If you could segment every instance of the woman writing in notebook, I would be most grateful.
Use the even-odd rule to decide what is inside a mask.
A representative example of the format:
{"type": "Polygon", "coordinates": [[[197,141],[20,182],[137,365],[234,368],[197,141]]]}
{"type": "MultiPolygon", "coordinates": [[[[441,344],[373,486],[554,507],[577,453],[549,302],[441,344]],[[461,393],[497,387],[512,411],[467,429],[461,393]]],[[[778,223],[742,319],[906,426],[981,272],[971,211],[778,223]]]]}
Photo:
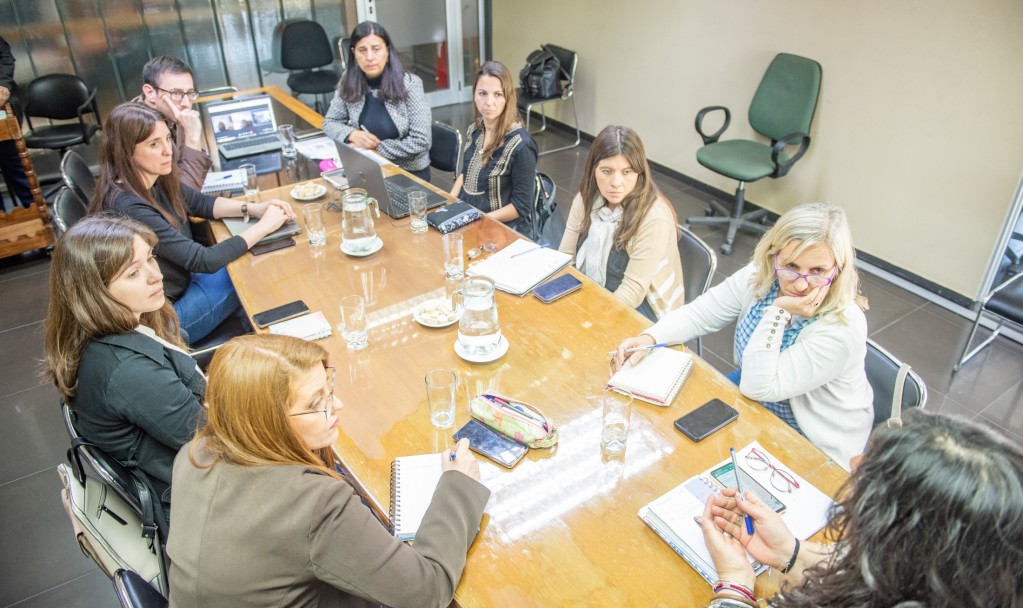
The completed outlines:
{"type": "Polygon", "coordinates": [[[786,212],[756,245],[751,263],[688,305],[668,315],[641,335],[626,339],[617,347],[616,365],[636,364],[647,351],[626,352],[632,348],[662,343],[678,344],[717,331],[736,321],[734,353],[738,370],[729,375],[745,396],[759,401],[848,470],[851,457],[862,452],[873,422],[872,391],[865,374],[867,326],[865,317],[866,299],[860,295],[852,240],[844,210],[831,204],[805,204],[786,212]]]}
{"type": "Polygon", "coordinates": [[[229,316],[240,311],[240,304],[225,267],[295,215],[289,204],[276,199],[254,204],[202,194],[180,183],[177,166],[173,161],[173,143],[166,120],[159,112],[140,103],[128,102],[115,107],[106,121],[100,159],[100,177],[89,208],[90,213],[109,210],[130,216],[149,226],[157,234],[156,256],[165,278],[166,296],[172,303],[189,342],[194,343],[207,335],[229,316]],[[212,246],[206,246],[194,241],[189,215],[203,218],[256,217],[260,220],[239,235],[212,246]]]}
{"type": "Polygon", "coordinates": [[[464,171],[457,177],[450,194],[471,204],[478,209],[524,234],[530,234],[535,193],[536,168],[538,153],[535,142],[522,126],[517,107],[516,89],[510,71],[501,63],[491,61],[483,64],[477,74],[474,86],[474,120],[467,130],[464,154],[464,171]]]}
{"type": "Polygon", "coordinates": [[[165,298],[162,277],[153,253],[158,240],[152,230],[131,218],[106,214],[77,221],[57,243],[52,257],[48,311],[44,327],[45,373],[75,415],[75,427],[80,435],[129,468],[137,470],[149,482],[165,513],[169,508],[172,459],[204,420],[202,404],[206,387],[205,378],[181,343],[174,309],[165,298]]]}
{"type": "Polygon", "coordinates": [[[602,130],[594,140],[585,164],[579,193],[573,201],[559,250],[575,256],[575,266],[592,279],[614,293],[615,297],[654,321],[684,303],[684,285],[680,258],[677,247],[678,236],[674,211],[654,183],[642,142],[635,132],[625,127],[611,125],[602,130]]]}
{"type": "Polygon", "coordinates": [[[1023,451],[1020,444],[981,424],[958,418],[912,410],[906,413],[904,427],[878,427],[839,496],[839,505],[830,512],[828,526],[830,545],[796,540],[779,515],[748,491],[744,501],[736,501],[734,488],[709,499],[700,524],[720,580],[711,606],[733,608],[757,607],[753,597],[754,575],[745,553],[783,573],[781,592],[766,601],[773,608],[865,607],[878,606],[981,608],[1023,606],[1023,451]],[[754,520],[754,533],[750,535],[740,520],[746,514],[754,520]]]}
{"type": "Polygon", "coordinates": [[[347,55],[347,68],[339,80],[335,95],[321,125],[326,136],[362,149],[373,150],[402,169],[426,181],[430,180],[431,110],[425,98],[422,80],[416,75],[405,72],[387,31],[378,23],[367,21],[356,26],[351,35],[347,55]]]}
{"type": "Polygon", "coordinates": [[[170,560],[170,594],[176,605],[213,607],[266,606],[449,606],[491,492],[478,481],[478,465],[469,452],[467,439],[437,457],[444,471],[411,548],[385,530],[339,472],[332,447],[339,437],[339,403],[334,394],[334,368],[328,365],[327,352],[319,344],[285,336],[264,334],[238,337],[218,350],[209,369],[209,422],[175,461],[174,522],[167,549],[170,560]]]}

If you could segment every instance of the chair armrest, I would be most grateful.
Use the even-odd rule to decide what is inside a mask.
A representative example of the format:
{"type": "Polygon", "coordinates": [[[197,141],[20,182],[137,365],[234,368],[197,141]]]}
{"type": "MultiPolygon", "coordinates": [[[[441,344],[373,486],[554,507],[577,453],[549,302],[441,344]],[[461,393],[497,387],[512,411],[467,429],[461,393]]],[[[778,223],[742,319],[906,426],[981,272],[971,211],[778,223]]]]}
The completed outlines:
{"type": "Polygon", "coordinates": [[[810,141],[810,137],[807,133],[796,132],[787,135],[776,141],[772,145],[771,160],[775,164],[776,169],[772,177],[781,177],[787,174],[791,168],[805,153],[808,148],[810,141]],[[794,144],[798,139],[799,147],[794,154],[783,160],[781,156],[785,148],[794,144]]]}
{"type": "Polygon", "coordinates": [[[730,125],[730,111],[727,107],[721,106],[709,106],[700,110],[697,115],[695,121],[695,127],[698,133],[701,137],[705,146],[706,145],[717,142],[720,137],[730,125]],[[702,123],[706,115],[711,112],[721,110],[725,115],[723,124],[717,131],[709,135],[705,134],[702,128],[702,123]]]}

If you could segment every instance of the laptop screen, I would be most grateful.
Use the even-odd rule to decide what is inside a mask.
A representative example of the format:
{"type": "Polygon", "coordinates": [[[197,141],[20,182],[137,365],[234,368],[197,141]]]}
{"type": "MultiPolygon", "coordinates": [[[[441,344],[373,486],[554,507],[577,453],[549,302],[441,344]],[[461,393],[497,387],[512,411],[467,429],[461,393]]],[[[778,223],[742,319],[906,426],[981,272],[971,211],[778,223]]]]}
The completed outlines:
{"type": "Polygon", "coordinates": [[[242,139],[268,134],[276,132],[277,126],[269,95],[238,100],[234,100],[222,103],[208,105],[208,112],[217,144],[221,144],[242,139]]]}

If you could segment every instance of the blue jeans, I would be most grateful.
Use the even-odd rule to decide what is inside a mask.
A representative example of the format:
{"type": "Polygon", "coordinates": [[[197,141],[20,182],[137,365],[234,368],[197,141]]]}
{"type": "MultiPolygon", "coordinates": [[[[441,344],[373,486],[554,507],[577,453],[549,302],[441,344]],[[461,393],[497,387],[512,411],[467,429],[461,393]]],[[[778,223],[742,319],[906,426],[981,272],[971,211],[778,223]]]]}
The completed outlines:
{"type": "Polygon", "coordinates": [[[191,345],[206,337],[227,318],[240,311],[241,305],[226,268],[223,268],[211,274],[193,273],[190,285],[173,306],[178,316],[181,328],[187,336],[187,342],[191,345]]]}

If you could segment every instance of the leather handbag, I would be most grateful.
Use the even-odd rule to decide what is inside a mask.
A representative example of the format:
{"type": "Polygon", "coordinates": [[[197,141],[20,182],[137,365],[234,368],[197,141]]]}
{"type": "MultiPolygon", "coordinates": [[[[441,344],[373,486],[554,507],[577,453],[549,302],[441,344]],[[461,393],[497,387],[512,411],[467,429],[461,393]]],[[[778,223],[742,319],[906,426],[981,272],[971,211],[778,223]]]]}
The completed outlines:
{"type": "Polygon", "coordinates": [[[550,448],[558,443],[558,431],[552,421],[537,408],[530,404],[488,391],[474,398],[470,403],[470,412],[471,416],[491,428],[531,448],[550,448]]]}

